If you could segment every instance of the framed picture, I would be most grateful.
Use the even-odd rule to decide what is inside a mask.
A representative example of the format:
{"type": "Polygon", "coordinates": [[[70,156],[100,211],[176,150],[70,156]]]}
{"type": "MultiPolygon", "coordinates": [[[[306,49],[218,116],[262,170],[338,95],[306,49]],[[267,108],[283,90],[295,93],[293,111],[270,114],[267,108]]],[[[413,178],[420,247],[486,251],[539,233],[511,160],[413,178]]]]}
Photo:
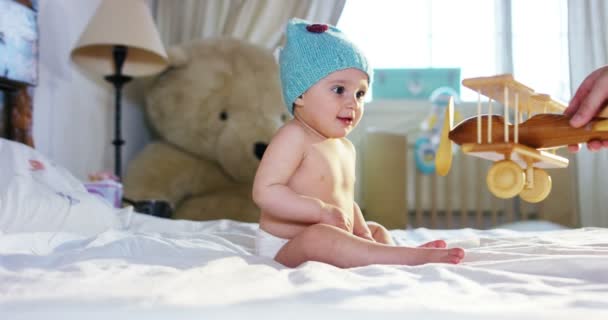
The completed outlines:
{"type": "Polygon", "coordinates": [[[34,9],[34,3],[28,1],[0,0],[0,77],[12,81],[29,85],[37,85],[37,79],[38,37],[37,22],[37,13],[34,9]]]}
{"type": "Polygon", "coordinates": [[[38,36],[37,15],[38,1],[26,0],[0,0],[0,137],[21,142],[33,147],[32,129],[33,87],[37,84],[38,78],[37,62],[38,58],[38,36]]]}
{"type": "Polygon", "coordinates": [[[11,115],[7,114],[9,111],[8,105],[7,107],[6,103],[5,98],[5,93],[0,89],[0,137],[4,138],[8,138],[9,137],[8,130],[8,117],[11,115]]]}

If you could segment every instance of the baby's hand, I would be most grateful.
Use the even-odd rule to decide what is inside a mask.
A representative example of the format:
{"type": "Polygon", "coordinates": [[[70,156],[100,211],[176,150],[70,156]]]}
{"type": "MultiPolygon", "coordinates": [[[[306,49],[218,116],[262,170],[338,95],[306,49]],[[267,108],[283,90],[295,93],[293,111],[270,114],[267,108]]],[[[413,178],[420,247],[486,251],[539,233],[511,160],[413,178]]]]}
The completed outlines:
{"type": "Polygon", "coordinates": [[[369,240],[375,242],[375,240],[372,235],[368,228],[367,230],[360,231],[356,232],[353,232],[355,235],[364,239],[369,240]]]}
{"type": "Polygon", "coordinates": [[[353,224],[352,219],[347,218],[350,217],[344,213],[339,207],[332,205],[326,205],[323,209],[323,214],[321,215],[321,219],[320,223],[322,223],[334,226],[349,232],[352,232],[353,228],[353,224]]]}

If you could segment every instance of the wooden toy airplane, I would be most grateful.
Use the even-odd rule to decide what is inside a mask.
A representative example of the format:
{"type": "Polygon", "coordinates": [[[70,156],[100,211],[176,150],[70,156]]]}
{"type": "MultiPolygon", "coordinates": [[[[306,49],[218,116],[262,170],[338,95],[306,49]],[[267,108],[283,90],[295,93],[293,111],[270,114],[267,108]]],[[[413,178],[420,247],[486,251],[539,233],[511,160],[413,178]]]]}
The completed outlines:
{"type": "Polygon", "coordinates": [[[568,166],[568,159],[555,154],[555,148],[597,140],[608,140],[608,108],[601,112],[586,127],[574,128],[569,125],[569,117],[563,114],[565,106],[545,94],[540,94],[513,79],[511,74],[497,76],[463,79],[463,85],[489,98],[488,113],[482,114],[480,101],[478,98],[477,115],[462,121],[453,127],[453,99],[446,109],[440,143],[435,160],[437,174],[446,176],[451,166],[452,152],[451,142],[461,145],[461,150],[466,154],[494,161],[486,177],[486,182],[489,189],[495,196],[506,199],[519,195],[523,200],[533,203],[541,201],[547,197],[551,190],[551,178],[544,169],[551,168],[564,168],[568,166]],[[500,102],[504,108],[497,114],[492,113],[492,101],[500,102]],[[514,114],[510,115],[510,109],[514,109],[514,114]],[[508,119],[514,119],[512,124],[508,119]]]}

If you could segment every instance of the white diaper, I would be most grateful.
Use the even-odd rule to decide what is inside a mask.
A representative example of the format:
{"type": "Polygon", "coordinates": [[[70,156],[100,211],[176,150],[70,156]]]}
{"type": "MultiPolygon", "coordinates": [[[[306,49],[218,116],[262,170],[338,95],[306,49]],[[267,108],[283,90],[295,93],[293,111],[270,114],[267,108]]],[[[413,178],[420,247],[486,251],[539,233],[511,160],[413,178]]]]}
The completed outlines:
{"type": "Polygon", "coordinates": [[[256,233],[255,246],[255,251],[256,255],[267,257],[274,259],[278,251],[290,240],[277,237],[265,231],[260,228],[259,227],[256,233]]]}

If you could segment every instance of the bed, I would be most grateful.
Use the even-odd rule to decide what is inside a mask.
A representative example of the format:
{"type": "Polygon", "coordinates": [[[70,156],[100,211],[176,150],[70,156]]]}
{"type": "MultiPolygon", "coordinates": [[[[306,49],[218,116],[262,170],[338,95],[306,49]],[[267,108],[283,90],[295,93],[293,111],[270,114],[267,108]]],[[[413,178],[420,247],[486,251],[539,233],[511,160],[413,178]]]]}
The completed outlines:
{"type": "Polygon", "coordinates": [[[441,237],[450,245],[466,248],[466,257],[460,265],[430,264],[419,266],[374,265],[350,269],[341,269],[318,262],[308,262],[296,268],[287,268],[270,259],[252,254],[257,224],[226,220],[200,222],[164,219],[134,212],[131,207],[116,209],[86,189],[71,173],[33,148],[31,120],[16,128],[16,107],[31,112],[31,99],[20,107],[15,102],[18,91],[30,96],[34,83],[1,77],[0,86],[11,96],[3,99],[3,133],[0,139],[0,319],[224,319],[371,319],[514,319],[607,319],[608,310],[608,228],[567,228],[542,220],[511,223],[487,230],[464,228],[449,230],[420,228],[396,229],[390,231],[398,245],[416,245],[441,237]]]}
{"type": "Polygon", "coordinates": [[[151,318],[156,319],[197,318],[239,319],[244,318],[344,318],[367,319],[378,316],[384,319],[422,318],[427,319],[539,319],[606,318],[608,310],[608,229],[594,228],[568,229],[543,221],[517,223],[487,230],[470,229],[441,230],[421,228],[391,231],[398,244],[416,245],[431,239],[444,238],[450,246],[463,246],[468,253],[461,265],[429,264],[418,266],[374,265],[350,269],[341,269],[318,262],[308,262],[291,270],[270,259],[253,255],[254,234],[258,224],[224,220],[200,222],[164,219],[134,212],[130,207],[116,209],[85,189],[71,174],[29,146],[3,139],[0,143],[1,164],[0,183],[0,319],[64,319],[88,317],[103,319],[151,318]]]}

